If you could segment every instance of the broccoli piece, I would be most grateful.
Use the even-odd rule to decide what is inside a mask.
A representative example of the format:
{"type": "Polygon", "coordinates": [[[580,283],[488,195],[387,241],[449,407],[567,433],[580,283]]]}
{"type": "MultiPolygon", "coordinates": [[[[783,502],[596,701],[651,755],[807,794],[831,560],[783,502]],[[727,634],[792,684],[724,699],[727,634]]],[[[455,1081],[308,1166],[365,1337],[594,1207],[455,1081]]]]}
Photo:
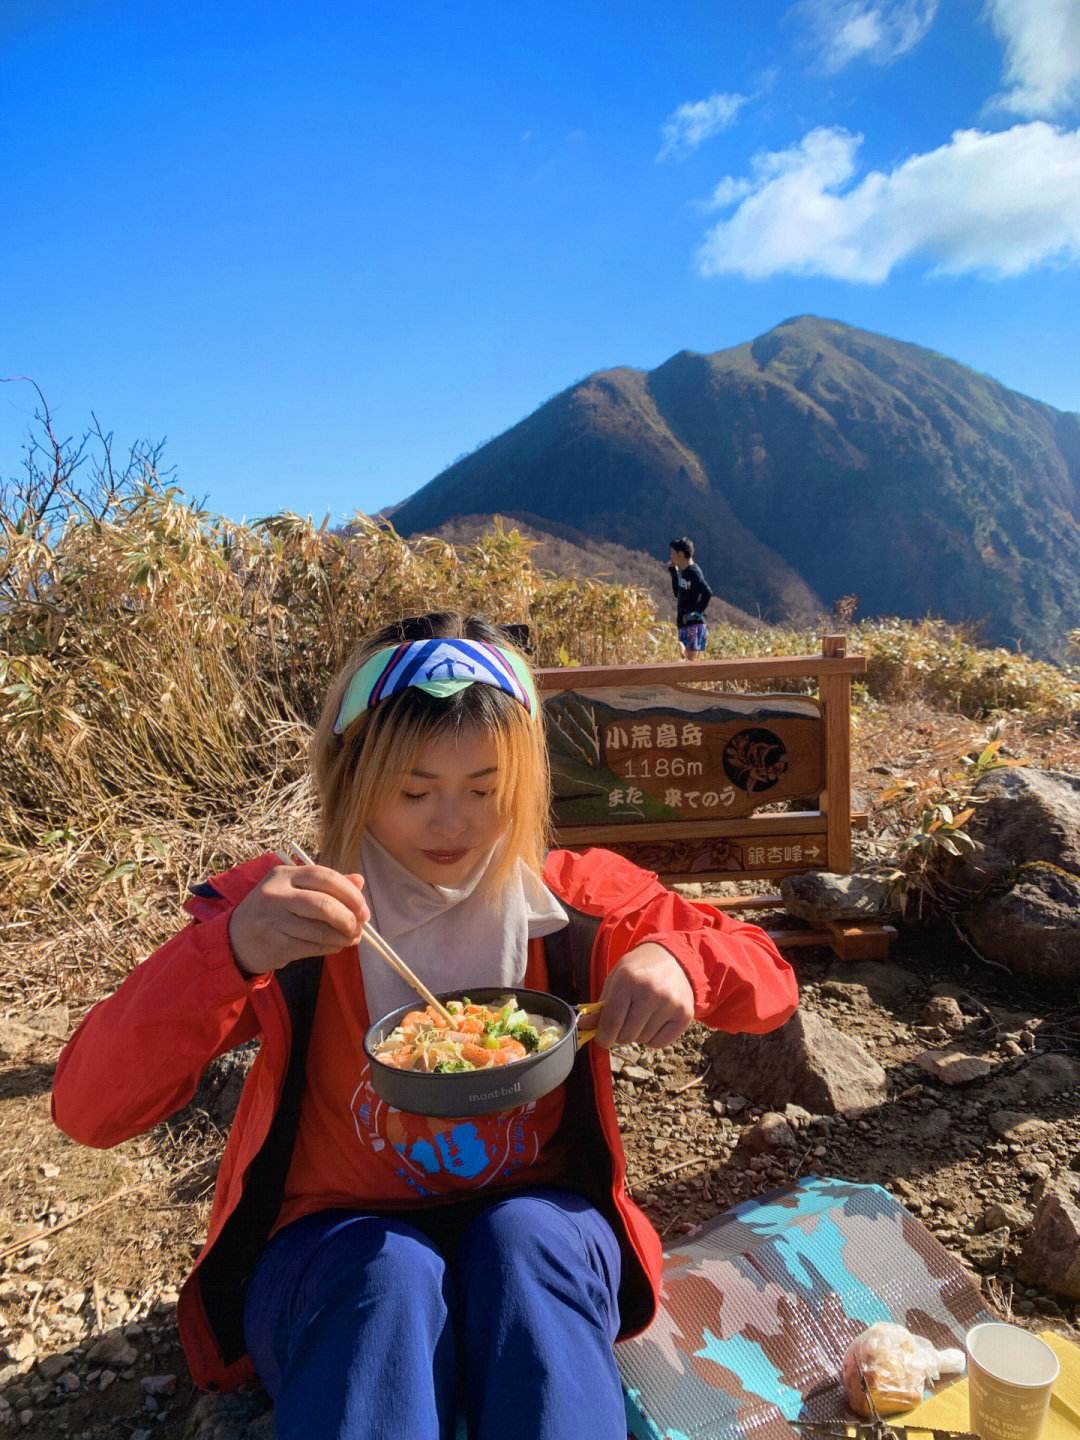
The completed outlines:
{"type": "Polygon", "coordinates": [[[524,1046],[527,1052],[535,1051],[539,1045],[539,1033],[533,1025],[523,1024],[513,1028],[509,1033],[524,1046]]]}
{"type": "Polygon", "coordinates": [[[436,1064],[432,1073],[437,1074],[441,1074],[463,1072],[474,1068],[469,1062],[462,1060],[449,1060],[445,1061],[441,1061],[436,1064]]]}

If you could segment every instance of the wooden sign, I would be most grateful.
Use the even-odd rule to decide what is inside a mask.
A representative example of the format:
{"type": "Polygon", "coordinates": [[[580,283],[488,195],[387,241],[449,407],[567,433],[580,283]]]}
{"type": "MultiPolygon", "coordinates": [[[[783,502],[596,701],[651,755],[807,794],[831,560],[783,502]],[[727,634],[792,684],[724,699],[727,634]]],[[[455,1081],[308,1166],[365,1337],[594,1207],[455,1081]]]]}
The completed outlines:
{"type": "Polygon", "coordinates": [[[562,691],[545,702],[555,821],[558,826],[743,817],[764,804],[798,798],[814,804],[823,786],[823,729],[818,702],[794,696],[747,697],[652,686],[562,691]]]}
{"type": "Polygon", "coordinates": [[[825,636],[820,655],[618,666],[569,667],[539,671],[552,773],[556,842],[571,848],[602,844],[671,879],[763,879],[818,868],[845,873],[851,862],[850,759],[851,678],[867,669],[865,657],[846,655],[846,636],[825,636]],[[779,677],[806,677],[817,683],[817,696],[704,690],[700,686],[728,681],[743,689],[779,677]]]}
{"type": "MultiPolygon", "coordinates": [[[[539,671],[553,778],[556,843],[572,849],[600,844],[661,875],[664,880],[768,880],[813,869],[848,872],[851,862],[850,715],[852,677],[866,671],[866,657],[847,655],[845,635],[824,635],[821,654],[627,666],[566,667],[539,671]],[[730,681],[743,689],[777,677],[814,679],[817,697],[703,691],[699,685],[730,681]]],[[[857,925],[832,922],[820,930],[804,926],[770,933],[780,948],[827,944],[844,960],[886,956],[896,930],[872,921],[857,925]]],[[[728,911],[782,906],[782,896],[764,893],[758,884],[752,892],[704,902],[728,911]]]]}
{"type": "Polygon", "coordinates": [[[825,866],[825,836],[821,833],[775,835],[766,837],[750,835],[681,840],[628,841],[621,839],[604,840],[605,847],[664,877],[707,880],[742,878],[766,878],[789,873],[800,873],[825,866]]]}

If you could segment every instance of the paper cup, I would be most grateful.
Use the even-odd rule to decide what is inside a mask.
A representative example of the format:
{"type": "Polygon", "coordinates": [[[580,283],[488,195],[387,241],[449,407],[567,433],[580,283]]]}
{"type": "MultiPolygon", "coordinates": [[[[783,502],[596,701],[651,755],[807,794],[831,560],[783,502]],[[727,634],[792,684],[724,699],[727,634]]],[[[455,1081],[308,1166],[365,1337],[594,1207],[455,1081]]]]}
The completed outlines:
{"type": "Polygon", "coordinates": [[[1059,1375],[1059,1361],[1053,1350],[1038,1337],[1019,1327],[997,1322],[977,1325],[966,1336],[969,1381],[970,1428],[984,1440],[1038,1440],[1046,1418],[1053,1386],[1059,1375]]]}

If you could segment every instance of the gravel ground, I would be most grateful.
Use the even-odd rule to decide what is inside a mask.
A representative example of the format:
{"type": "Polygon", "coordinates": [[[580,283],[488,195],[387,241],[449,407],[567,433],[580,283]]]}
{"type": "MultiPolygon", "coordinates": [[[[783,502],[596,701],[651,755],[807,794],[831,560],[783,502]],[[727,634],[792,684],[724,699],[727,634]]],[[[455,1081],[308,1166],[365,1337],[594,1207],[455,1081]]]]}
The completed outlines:
{"type": "MultiPolygon", "coordinates": [[[[972,962],[953,942],[925,935],[890,961],[845,965],[820,951],[795,952],[804,1005],[859,1041],[888,1073],[888,1098],[862,1116],[815,1116],[791,1107],[783,1143],[753,1154],[744,1139],[764,1110],[712,1075],[702,1048],[708,1032],[697,1026],[665,1053],[627,1046],[613,1056],[616,1099],[626,1146],[631,1190],[664,1237],[684,1234],[734,1202],[812,1172],[886,1184],[972,1270],[991,1300],[1024,1324],[1052,1325],[1077,1337],[1077,1303],[1016,1281],[1015,1261],[1035,1200],[1048,1178],[1080,1185],[1080,1085],[1030,1103],[1022,1099],[1031,1076],[1057,1064],[1080,1063],[1080,1011],[1049,1010],[1010,981],[972,962]],[[915,1064],[917,1055],[958,1043],[992,1070],[963,1086],[949,1087],[915,1064]],[[1003,1109],[1035,1120],[999,1134],[1003,1109]]],[[[187,1380],[173,1325],[176,1290],[205,1220],[207,1191],[221,1135],[196,1121],[148,1151],[134,1142],[106,1158],[36,1127],[47,1122],[45,1086],[50,1066],[40,1058],[20,1068],[25,1094],[7,1095],[9,1155],[18,1140],[11,1117],[39,1141],[35,1163],[23,1158],[25,1203],[6,1212],[23,1226],[51,1224],[58,1234],[0,1262],[0,1334],[8,1354],[0,1375],[0,1425],[35,1440],[59,1436],[179,1440],[270,1440],[270,1423],[261,1394],[197,1398],[187,1380]],[[142,1180],[145,1188],[67,1231],[59,1230],[68,1212],[84,1209],[84,1197],[142,1180]],[[149,1260],[143,1241],[150,1228],[155,1246],[149,1260]],[[109,1185],[101,1183],[104,1164],[114,1166],[109,1185]],[[158,1223],[146,1227],[148,1207],[158,1223]],[[176,1175],[181,1154],[188,1170],[176,1175]]],[[[20,1238],[20,1224],[11,1224],[7,1243],[20,1238]]]]}

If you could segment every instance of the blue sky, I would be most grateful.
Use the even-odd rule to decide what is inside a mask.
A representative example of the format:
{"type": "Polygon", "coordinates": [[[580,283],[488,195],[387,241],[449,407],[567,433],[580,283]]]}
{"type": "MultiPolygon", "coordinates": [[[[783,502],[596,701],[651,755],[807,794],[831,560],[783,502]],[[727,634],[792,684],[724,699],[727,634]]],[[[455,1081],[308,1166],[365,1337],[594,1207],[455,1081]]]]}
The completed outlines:
{"type": "MultiPolygon", "coordinates": [[[[541,5],[376,0],[4,0],[0,27],[0,375],[32,375],[67,433],[82,431],[92,409],[121,442],[164,436],[179,482],[214,509],[241,518],[284,508],[339,517],[402,499],[449,463],[591,370],[618,364],[653,367],[679,349],[714,350],[749,339],[794,313],[818,313],[933,347],[1061,408],[1080,409],[1080,0],[548,0],[541,5]]],[[[34,403],[26,385],[0,385],[0,472],[13,473],[34,403]]]]}

